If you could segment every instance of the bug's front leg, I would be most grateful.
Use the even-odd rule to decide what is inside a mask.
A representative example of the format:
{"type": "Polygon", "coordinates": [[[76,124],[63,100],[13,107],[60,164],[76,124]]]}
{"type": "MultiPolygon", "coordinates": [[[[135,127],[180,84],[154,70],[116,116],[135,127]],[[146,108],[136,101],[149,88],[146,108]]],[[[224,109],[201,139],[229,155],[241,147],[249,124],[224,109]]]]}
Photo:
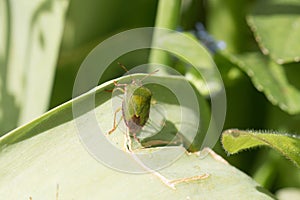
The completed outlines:
{"type": "MultiPolygon", "coordinates": [[[[113,127],[108,133],[110,134],[116,130],[118,124],[116,122],[116,116],[119,111],[121,111],[122,108],[120,107],[115,111],[114,116],[114,120],[113,127]]],[[[122,117],[121,118],[122,120],[122,117]]]]}
{"type": "Polygon", "coordinates": [[[129,85],[125,83],[123,84],[121,84],[116,81],[113,82],[116,87],[125,87],[129,85]]]}

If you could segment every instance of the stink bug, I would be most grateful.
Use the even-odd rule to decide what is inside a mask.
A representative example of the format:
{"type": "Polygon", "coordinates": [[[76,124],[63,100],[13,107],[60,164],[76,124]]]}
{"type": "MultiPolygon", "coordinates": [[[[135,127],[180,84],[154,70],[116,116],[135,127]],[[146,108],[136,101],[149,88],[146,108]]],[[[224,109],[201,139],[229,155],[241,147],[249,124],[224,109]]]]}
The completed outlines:
{"type": "MultiPolygon", "coordinates": [[[[114,119],[113,128],[109,131],[109,135],[110,134],[115,131],[117,127],[116,118],[116,114],[122,109],[122,117],[125,123],[129,130],[129,134],[136,139],[136,136],[147,122],[149,118],[151,100],[152,96],[152,92],[147,88],[142,85],[142,81],[143,80],[154,73],[155,73],[159,70],[156,70],[143,78],[142,80],[132,80],[131,84],[118,84],[117,82],[113,82],[115,86],[124,93],[122,103],[122,107],[116,110],[114,115],[114,119]]],[[[119,64],[125,71],[129,71],[125,67],[119,63],[119,64]]]]}

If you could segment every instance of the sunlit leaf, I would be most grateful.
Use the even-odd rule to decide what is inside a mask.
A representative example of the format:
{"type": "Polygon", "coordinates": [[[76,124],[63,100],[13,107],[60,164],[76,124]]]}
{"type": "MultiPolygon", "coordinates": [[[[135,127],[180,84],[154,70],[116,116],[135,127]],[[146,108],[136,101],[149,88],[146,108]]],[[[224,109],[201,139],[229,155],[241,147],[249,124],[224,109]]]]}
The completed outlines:
{"type": "Polygon", "coordinates": [[[68,6],[68,0],[56,1],[47,0],[45,1],[39,0],[29,1],[5,1],[1,7],[2,11],[0,17],[1,24],[1,28],[4,34],[1,38],[1,42],[6,41],[1,45],[0,58],[1,65],[0,72],[0,89],[1,93],[0,104],[0,135],[16,127],[17,124],[22,124],[29,121],[45,112],[48,107],[59,48],[63,30],[65,16],[68,6]]]}
{"type": "Polygon", "coordinates": [[[300,189],[298,188],[283,188],[281,189],[276,192],[276,196],[277,196],[279,200],[291,200],[291,199],[295,200],[299,200],[300,198],[300,189]]]}
{"type": "MultiPolygon", "coordinates": [[[[221,199],[225,197],[231,199],[275,199],[245,174],[230,165],[214,152],[207,148],[201,152],[190,154],[186,153],[182,146],[135,149],[135,153],[142,152],[151,159],[151,154],[164,148],[176,152],[183,152],[182,156],[175,160],[160,171],[153,171],[143,174],[134,174],[117,171],[99,162],[88,152],[86,147],[78,135],[80,126],[84,127],[89,125],[91,121],[79,121],[90,113],[94,113],[98,123],[106,138],[118,148],[123,148],[125,133],[119,128],[109,136],[108,132],[112,127],[114,109],[112,103],[121,96],[111,97],[111,93],[106,91],[114,87],[112,80],[85,94],[50,111],[34,121],[22,127],[15,130],[1,138],[0,143],[1,150],[0,157],[1,168],[0,189],[0,196],[11,199],[56,199],[113,199],[221,199]],[[83,112],[79,117],[73,120],[72,103],[80,107],[83,112]],[[88,98],[95,94],[95,109],[84,106],[88,98]]],[[[156,104],[165,108],[165,112],[173,113],[171,109],[176,108],[176,101],[169,99],[169,93],[165,98],[156,96],[156,104]]],[[[148,78],[154,80],[159,79],[179,84],[184,79],[175,77],[153,77],[148,78]]],[[[83,134],[89,142],[101,142],[99,132],[99,141],[95,138],[88,138],[89,128],[83,134]]],[[[160,87],[152,87],[153,94],[159,94],[160,87]]],[[[176,125],[175,118],[171,115],[166,118],[176,125]]],[[[161,156],[157,161],[158,165],[168,158],[161,156]]],[[[99,154],[105,155],[110,153],[110,149],[106,149],[99,154]]],[[[131,78],[126,77],[117,80],[130,82],[131,78]]],[[[119,157],[111,157],[111,161],[116,161],[119,157]]],[[[133,75],[132,77],[136,78],[141,76],[133,75]]],[[[150,112],[154,112],[154,105],[150,112]]]]}

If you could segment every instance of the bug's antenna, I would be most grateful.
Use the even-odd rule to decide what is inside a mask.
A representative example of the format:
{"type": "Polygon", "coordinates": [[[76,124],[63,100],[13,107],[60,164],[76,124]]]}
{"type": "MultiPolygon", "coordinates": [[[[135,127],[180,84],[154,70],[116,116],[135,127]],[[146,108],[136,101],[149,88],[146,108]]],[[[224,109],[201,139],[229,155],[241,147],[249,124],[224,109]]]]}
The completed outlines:
{"type": "MultiPolygon", "coordinates": [[[[140,82],[144,80],[150,76],[158,72],[159,70],[158,69],[148,74],[140,80],[140,82]]],[[[130,72],[128,70],[122,63],[118,62],[117,62],[120,67],[123,68],[126,72],[130,72]]],[[[131,79],[133,80],[134,82],[134,80],[130,73],[127,74],[131,77],[131,79]]]]}
{"type": "Polygon", "coordinates": [[[117,62],[121,68],[125,70],[128,74],[130,78],[131,78],[134,83],[135,81],[130,73],[127,72],[129,72],[127,68],[122,64],[119,62],[117,62]]]}
{"type": "Polygon", "coordinates": [[[127,73],[128,71],[128,70],[124,65],[119,62],[117,62],[119,66],[125,70],[127,73]]]}
{"type": "Polygon", "coordinates": [[[145,79],[154,74],[158,72],[159,70],[158,69],[148,74],[139,81],[141,81],[145,80],[145,79]]]}

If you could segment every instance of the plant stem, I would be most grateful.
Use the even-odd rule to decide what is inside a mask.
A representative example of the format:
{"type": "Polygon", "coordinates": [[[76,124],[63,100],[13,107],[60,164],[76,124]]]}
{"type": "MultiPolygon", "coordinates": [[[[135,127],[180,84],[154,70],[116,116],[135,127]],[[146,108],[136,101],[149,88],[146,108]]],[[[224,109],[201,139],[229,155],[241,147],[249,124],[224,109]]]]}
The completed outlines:
{"type": "MultiPolygon", "coordinates": [[[[175,30],[177,28],[179,16],[180,16],[181,0],[160,0],[158,6],[155,27],[164,28],[175,30]]],[[[152,63],[158,63],[166,65],[170,65],[170,59],[168,53],[164,51],[155,49],[152,49],[150,53],[149,62],[152,63]]],[[[159,35],[154,33],[153,41],[155,42],[155,39],[159,37],[159,35]]]]}

